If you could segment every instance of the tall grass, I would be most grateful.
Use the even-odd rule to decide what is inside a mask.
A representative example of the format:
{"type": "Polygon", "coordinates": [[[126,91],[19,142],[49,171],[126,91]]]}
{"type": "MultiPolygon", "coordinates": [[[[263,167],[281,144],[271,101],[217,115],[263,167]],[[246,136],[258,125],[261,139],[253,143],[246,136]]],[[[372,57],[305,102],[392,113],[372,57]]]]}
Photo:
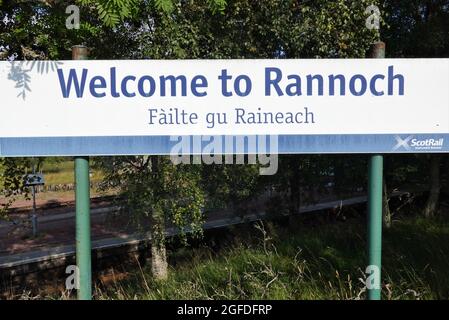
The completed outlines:
{"type": "MultiPolygon", "coordinates": [[[[171,254],[173,262],[168,280],[159,282],[152,279],[149,266],[140,266],[123,280],[114,280],[96,285],[95,298],[102,299],[365,299],[364,273],[366,258],[365,223],[360,218],[355,220],[330,224],[303,225],[295,229],[259,223],[255,226],[234,229],[232,242],[226,244],[226,248],[215,252],[207,247],[180,249],[171,254]]],[[[444,220],[424,220],[414,218],[396,222],[391,229],[384,232],[382,277],[383,278],[383,299],[447,299],[449,295],[449,279],[446,274],[449,269],[449,223],[444,220]]]]}

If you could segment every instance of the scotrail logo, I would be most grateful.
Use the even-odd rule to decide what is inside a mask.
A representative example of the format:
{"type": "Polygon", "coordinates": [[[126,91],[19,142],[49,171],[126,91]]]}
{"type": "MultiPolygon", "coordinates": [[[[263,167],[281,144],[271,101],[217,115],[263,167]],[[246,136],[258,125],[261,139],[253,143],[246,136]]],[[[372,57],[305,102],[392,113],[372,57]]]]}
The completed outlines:
{"type": "Polygon", "coordinates": [[[444,138],[435,139],[431,138],[425,139],[421,139],[413,138],[413,136],[409,136],[404,139],[399,136],[395,136],[396,144],[393,148],[393,151],[395,151],[402,148],[408,151],[419,150],[441,150],[443,146],[444,142],[444,138]]]}

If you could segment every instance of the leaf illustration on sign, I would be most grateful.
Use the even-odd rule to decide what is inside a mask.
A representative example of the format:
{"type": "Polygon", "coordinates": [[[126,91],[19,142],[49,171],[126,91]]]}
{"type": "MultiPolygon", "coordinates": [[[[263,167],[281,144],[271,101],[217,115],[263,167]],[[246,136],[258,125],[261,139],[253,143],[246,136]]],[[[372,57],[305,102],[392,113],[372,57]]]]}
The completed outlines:
{"type": "Polygon", "coordinates": [[[9,70],[8,79],[16,82],[15,88],[20,89],[17,97],[21,97],[24,101],[26,98],[27,92],[31,92],[31,77],[29,73],[36,69],[38,73],[42,75],[51,72],[55,72],[59,66],[64,63],[59,61],[39,60],[40,61],[33,60],[35,61],[11,61],[10,72],[9,70]]]}

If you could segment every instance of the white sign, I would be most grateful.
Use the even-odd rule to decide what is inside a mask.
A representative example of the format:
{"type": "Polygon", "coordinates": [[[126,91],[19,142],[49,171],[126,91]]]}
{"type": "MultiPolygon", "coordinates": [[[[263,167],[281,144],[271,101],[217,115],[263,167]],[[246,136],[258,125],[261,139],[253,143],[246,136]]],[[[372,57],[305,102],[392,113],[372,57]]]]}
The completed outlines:
{"type": "MultiPolygon", "coordinates": [[[[73,145],[81,143],[79,138],[90,139],[91,145],[95,139],[112,137],[126,139],[127,147],[114,144],[101,154],[124,154],[145,151],[157,152],[151,148],[142,150],[142,143],[128,139],[147,137],[232,135],[275,135],[301,139],[324,136],[341,137],[372,136],[373,152],[379,150],[374,139],[377,134],[385,152],[445,151],[449,132],[449,59],[322,59],[316,60],[158,60],[0,62],[0,84],[2,92],[0,106],[0,155],[17,155],[26,153],[25,146],[36,151],[41,139],[46,138],[47,148],[59,149],[61,154],[76,154],[94,150],[73,145]],[[424,140],[432,139],[443,144],[439,150],[411,148],[413,138],[416,146],[426,147],[424,140]],[[13,148],[11,139],[24,144],[13,148]],[[129,145],[130,141],[139,146],[135,152],[129,145]],[[383,147],[385,141],[382,135],[388,135],[387,146],[383,147]],[[398,139],[408,141],[398,146],[398,139]]],[[[349,146],[340,152],[371,152],[349,146]]],[[[291,152],[307,152],[304,143],[291,152]]],[[[317,143],[322,145],[322,153],[330,152],[323,141],[317,143]]],[[[310,152],[321,152],[316,147],[310,152]]]]}
{"type": "Polygon", "coordinates": [[[25,186],[31,186],[44,185],[45,183],[44,177],[42,174],[38,173],[34,174],[29,174],[25,176],[25,186]]]}

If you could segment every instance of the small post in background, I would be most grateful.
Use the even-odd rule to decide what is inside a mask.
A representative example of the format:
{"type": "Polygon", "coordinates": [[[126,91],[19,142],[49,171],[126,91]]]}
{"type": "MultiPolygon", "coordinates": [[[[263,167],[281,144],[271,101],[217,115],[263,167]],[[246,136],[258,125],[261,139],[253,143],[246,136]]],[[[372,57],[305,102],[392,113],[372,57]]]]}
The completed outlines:
{"type": "Polygon", "coordinates": [[[31,188],[32,196],[32,209],[31,213],[28,213],[28,218],[31,225],[32,231],[32,237],[36,237],[38,234],[38,219],[37,215],[36,196],[36,187],[44,185],[44,179],[42,173],[36,173],[36,165],[33,158],[32,172],[25,175],[24,180],[24,186],[31,188]]]}
{"type": "MultiPolygon", "coordinates": [[[[33,206],[31,220],[32,229],[32,233],[33,237],[36,237],[38,232],[37,229],[37,224],[36,205],[36,186],[33,182],[32,188],[33,206]]],[[[36,171],[35,165],[33,162],[32,173],[34,177],[36,173],[36,171]]]]}

